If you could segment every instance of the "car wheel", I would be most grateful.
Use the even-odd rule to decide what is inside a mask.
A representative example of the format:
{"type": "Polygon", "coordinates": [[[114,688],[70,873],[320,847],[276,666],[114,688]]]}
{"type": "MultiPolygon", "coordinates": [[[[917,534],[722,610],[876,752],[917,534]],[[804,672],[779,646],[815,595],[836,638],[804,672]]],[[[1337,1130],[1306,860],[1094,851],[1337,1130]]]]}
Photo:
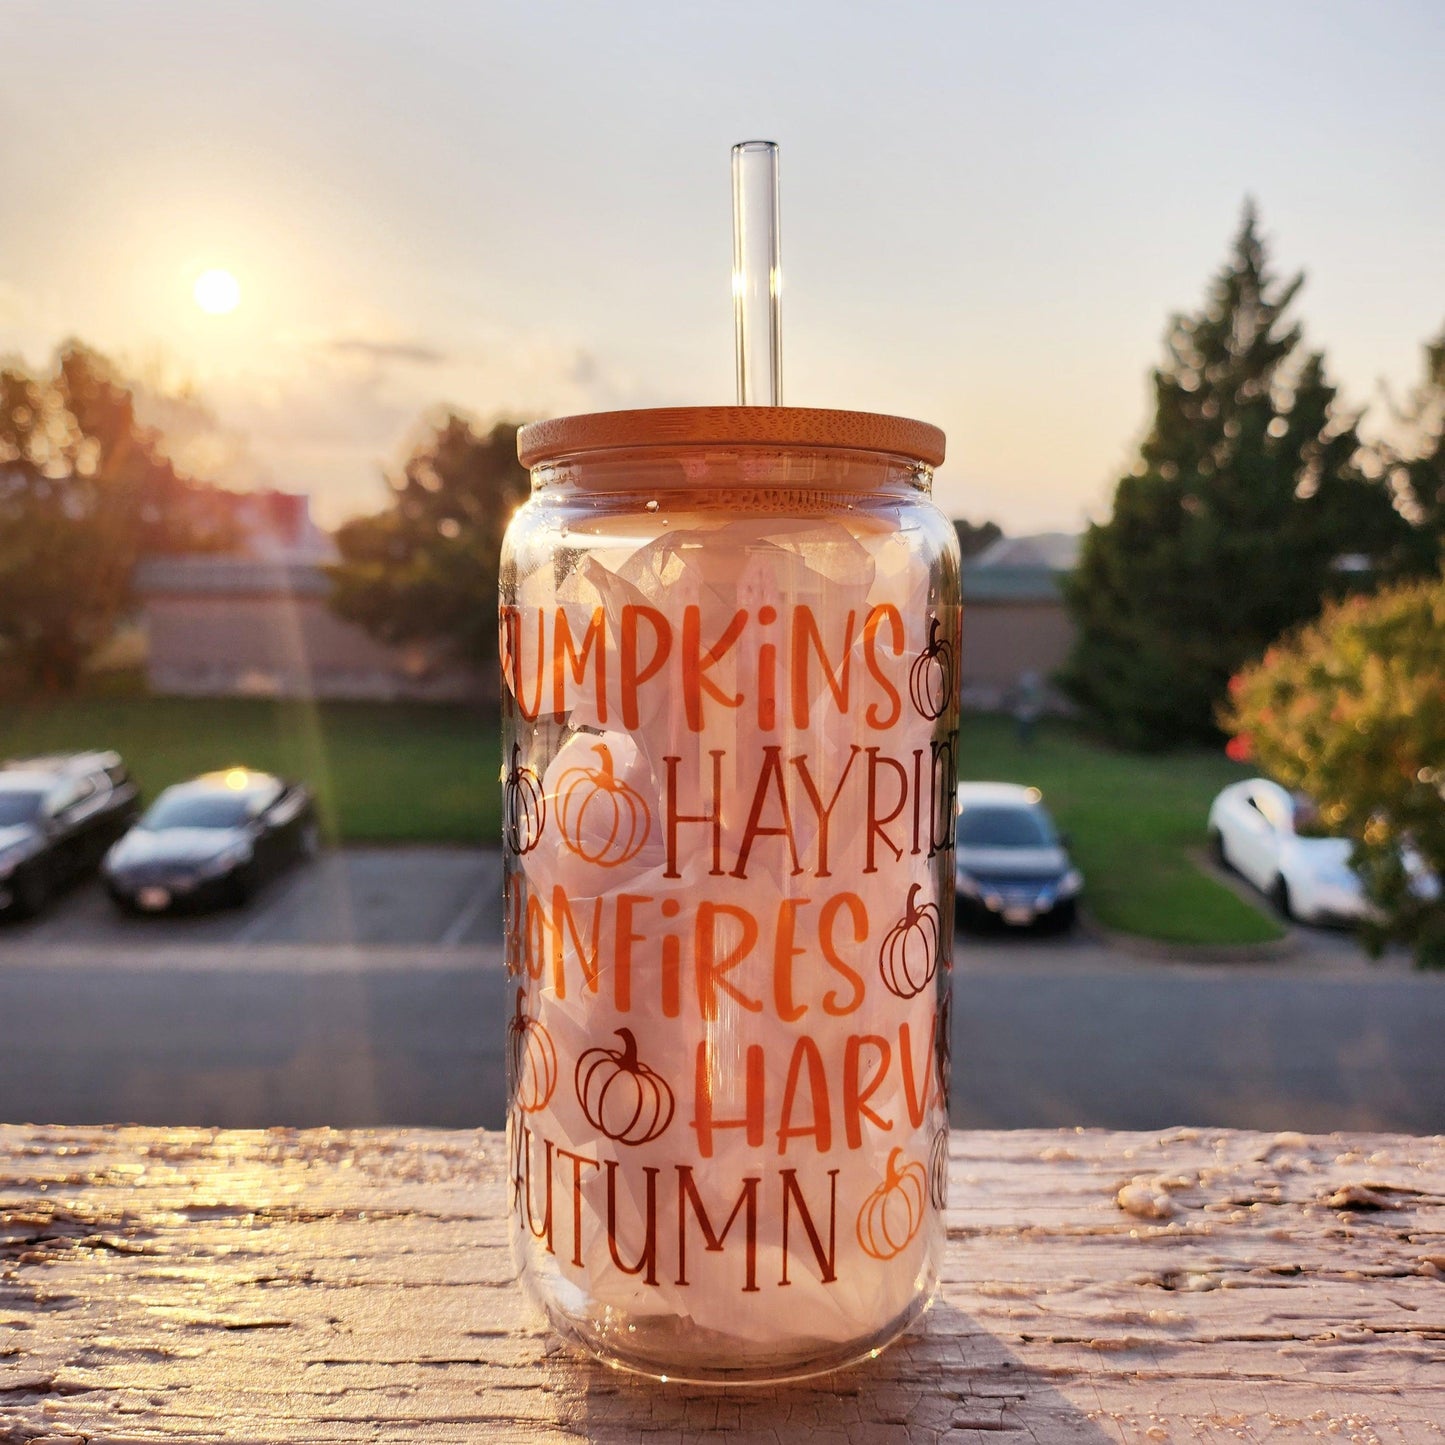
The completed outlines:
{"type": "Polygon", "coordinates": [[[1286,920],[1294,920],[1294,914],[1289,887],[1284,877],[1278,876],[1275,881],[1270,891],[1270,898],[1276,908],[1286,920]]]}
{"type": "Polygon", "coordinates": [[[972,898],[961,896],[956,899],[955,912],[955,931],[961,930],[974,934],[994,931],[1002,925],[998,916],[989,911],[972,898]]]}
{"type": "Polygon", "coordinates": [[[13,911],[19,918],[31,918],[40,913],[46,905],[51,891],[49,881],[38,868],[17,876],[12,886],[13,911]]]}
{"type": "Polygon", "coordinates": [[[252,898],[257,890],[259,880],[254,862],[237,869],[230,881],[228,903],[234,907],[244,907],[252,898]]]}
{"type": "Polygon", "coordinates": [[[319,828],[316,822],[310,821],[301,829],[298,840],[298,854],[300,858],[308,860],[313,859],[317,856],[320,850],[320,839],[319,828]]]}
{"type": "Polygon", "coordinates": [[[1219,829],[1215,828],[1209,831],[1209,851],[1216,864],[1227,871],[1231,866],[1225,846],[1222,834],[1219,829]]]}
{"type": "Polygon", "coordinates": [[[1070,931],[1077,923],[1077,900],[1070,898],[1059,903],[1041,922],[1046,931],[1060,934],[1070,931]]]}

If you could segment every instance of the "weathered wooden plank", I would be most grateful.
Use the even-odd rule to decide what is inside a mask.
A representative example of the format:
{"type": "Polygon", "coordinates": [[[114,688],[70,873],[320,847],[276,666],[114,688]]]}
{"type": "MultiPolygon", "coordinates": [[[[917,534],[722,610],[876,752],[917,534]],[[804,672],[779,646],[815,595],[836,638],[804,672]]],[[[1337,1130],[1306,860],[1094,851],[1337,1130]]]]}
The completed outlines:
{"type": "Polygon", "coordinates": [[[497,1134],[0,1129],[0,1440],[355,1442],[381,1440],[675,1442],[722,1438],[737,1442],[986,1442],[1011,1433],[1041,1442],[1328,1440],[1440,1443],[1445,1439],[1445,1139],[1277,1135],[1182,1130],[1160,1135],[1030,1132],[956,1134],[952,1145],[950,1245],[941,1300],[920,1328],[871,1365],[811,1383],[742,1392],[654,1385],[567,1356],[529,1316],[511,1278],[503,1216],[504,1144],[497,1134]]]}

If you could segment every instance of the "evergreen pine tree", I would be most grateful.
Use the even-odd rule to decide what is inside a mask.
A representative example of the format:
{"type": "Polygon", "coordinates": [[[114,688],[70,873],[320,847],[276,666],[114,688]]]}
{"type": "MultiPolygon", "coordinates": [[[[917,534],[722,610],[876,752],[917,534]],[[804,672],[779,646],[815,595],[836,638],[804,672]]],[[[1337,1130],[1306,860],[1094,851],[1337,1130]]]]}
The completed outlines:
{"type": "Polygon", "coordinates": [[[1419,571],[1428,574],[1445,561],[1445,327],[1425,348],[1424,377],[1399,418],[1406,436],[1401,446],[1385,448],[1385,461],[1390,477],[1406,513],[1415,524],[1414,550],[1419,571]]]}
{"type": "Polygon", "coordinates": [[[1357,465],[1357,418],[1341,413],[1321,354],[1303,349],[1301,327],[1288,316],[1304,275],[1280,283],[1271,272],[1252,204],[1247,204],[1231,258],[1213,282],[1201,312],[1173,318],[1166,340],[1166,361],[1152,374],[1157,413],[1134,468],[1118,483],[1111,520],[1090,527],[1065,592],[1079,632],[1061,682],[1082,708],[1126,746],[1152,747],[1217,738],[1213,719],[1231,674],[1290,626],[1316,614],[1324,597],[1363,584],[1394,565],[1409,531],[1384,485],[1368,480],[1357,465]]]}

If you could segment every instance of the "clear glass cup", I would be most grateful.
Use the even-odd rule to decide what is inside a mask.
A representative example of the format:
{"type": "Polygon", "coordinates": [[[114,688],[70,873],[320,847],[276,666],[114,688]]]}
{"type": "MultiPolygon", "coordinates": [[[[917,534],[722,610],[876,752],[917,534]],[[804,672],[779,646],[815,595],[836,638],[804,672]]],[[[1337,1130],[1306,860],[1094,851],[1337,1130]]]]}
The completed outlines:
{"type": "Polygon", "coordinates": [[[928,499],[942,433],[898,418],[780,408],[687,408],[563,419],[524,429],[518,443],[534,492],[509,525],[501,566],[510,1231],[521,1280],[560,1335],[606,1361],[660,1377],[699,1381],[777,1380],[828,1370],[875,1353],[927,1307],[943,1251],[960,609],[959,557],[953,528],[928,499]]]}

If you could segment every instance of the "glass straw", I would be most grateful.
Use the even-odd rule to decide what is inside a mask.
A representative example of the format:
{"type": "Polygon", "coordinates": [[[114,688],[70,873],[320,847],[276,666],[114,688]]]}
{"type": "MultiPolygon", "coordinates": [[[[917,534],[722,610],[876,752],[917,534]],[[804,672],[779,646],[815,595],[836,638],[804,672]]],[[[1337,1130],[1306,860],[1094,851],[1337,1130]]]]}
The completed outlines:
{"type": "Polygon", "coordinates": [[[779,210],[779,147],[771,141],[748,141],[732,146],[732,167],[734,240],[733,283],[738,405],[783,405],[781,334],[781,277],[779,210]]]}

